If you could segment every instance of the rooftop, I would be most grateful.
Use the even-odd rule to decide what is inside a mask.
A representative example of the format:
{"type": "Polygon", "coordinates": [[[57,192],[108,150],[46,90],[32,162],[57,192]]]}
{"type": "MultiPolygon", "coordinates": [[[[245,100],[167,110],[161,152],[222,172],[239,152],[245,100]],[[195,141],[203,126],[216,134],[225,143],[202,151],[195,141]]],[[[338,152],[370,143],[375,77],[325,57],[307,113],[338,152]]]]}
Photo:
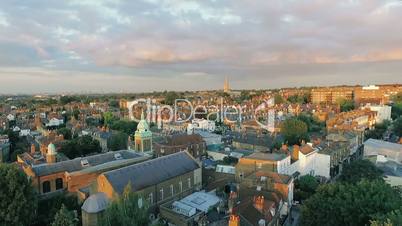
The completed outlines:
{"type": "Polygon", "coordinates": [[[46,163],[32,166],[32,169],[37,176],[41,176],[48,175],[60,172],[69,172],[69,173],[86,169],[92,167],[99,166],[111,162],[124,162],[131,159],[135,159],[140,158],[145,156],[134,152],[126,150],[121,150],[123,151],[109,152],[105,153],[91,156],[83,157],[76,158],[71,160],[63,161],[50,164],[46,163]],[[81,161],[86,161],[89,163],[83,165],[81,161]]]}
{"type": "Polygon", "coordinates": [[[103,174],[111,184],[115,191],[121,194],[124,190],[125,186],[131,181],[133,191],[137,191],[152,185],[154,185],[169,179],[192,171],[200,167],[196,161],[186,152],[179,152],[173,154],[161,157],[137,164],[125,167],[107,172],[103,174]]]}

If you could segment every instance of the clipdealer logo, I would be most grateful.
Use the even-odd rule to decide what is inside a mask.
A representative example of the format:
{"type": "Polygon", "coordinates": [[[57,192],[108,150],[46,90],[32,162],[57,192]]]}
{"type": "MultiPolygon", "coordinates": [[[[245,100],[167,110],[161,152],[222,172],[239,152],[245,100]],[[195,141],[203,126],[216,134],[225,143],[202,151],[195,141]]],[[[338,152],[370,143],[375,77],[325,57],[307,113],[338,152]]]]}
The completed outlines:
{"type": "Polygon", "coordinates": [[[217,105],[211,105],[207,106],[203,105],[198,105],[194,106],[188,99],[176,99],[173,106],[169,105],[158,105],[155,99],[147,98],[142,98],[127,102],[127,108],[129,112],[130,121],[131,120],[138,122],[142,120],[135,117],[133,110],[134,107],[140,105],[145,105],[145,119],[149,122],[153,122],[157,124],[159,129],[163,123],[186,123],[200,115],[205,116],[207,120],[218,122],[241,123],[244,121],[244,110],[248,109],[248,112],[252,112],[252,117],[260,127],[273,133],[275,125],[275,110],[274,97],[264,101],[256,107],[252,106],[249,110],[246,106],[236,105],[224,105],[224,98],[220,98],[220,103],[217,105]],[[168,118],[161,116],[168,114],[168,118]],[[258,117],[258,115],[262,115],[262,117],[258,117]]]}

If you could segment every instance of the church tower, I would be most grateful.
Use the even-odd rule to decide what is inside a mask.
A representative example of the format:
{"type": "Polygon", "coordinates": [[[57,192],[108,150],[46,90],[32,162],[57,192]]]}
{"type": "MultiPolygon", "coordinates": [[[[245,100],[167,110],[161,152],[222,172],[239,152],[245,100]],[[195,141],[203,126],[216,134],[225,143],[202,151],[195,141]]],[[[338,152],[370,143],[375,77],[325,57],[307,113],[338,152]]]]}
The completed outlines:
{"type": "Polygon", "coordinates": [[[224,89],[223,89],[225,93],[228,93],[230,91],[229,82],[227,76],[225,78],[224,85],[224,89]]]}
{"type": "Polygon", "coordinates": [[[144,112],[142,112],[140,121],[138,124],[137,129],[134,136],[135,150],[135,151],[140,152],[152,152],[152,133],[149,129],[149,126],[147,122],[144,117],[144,112]]]}

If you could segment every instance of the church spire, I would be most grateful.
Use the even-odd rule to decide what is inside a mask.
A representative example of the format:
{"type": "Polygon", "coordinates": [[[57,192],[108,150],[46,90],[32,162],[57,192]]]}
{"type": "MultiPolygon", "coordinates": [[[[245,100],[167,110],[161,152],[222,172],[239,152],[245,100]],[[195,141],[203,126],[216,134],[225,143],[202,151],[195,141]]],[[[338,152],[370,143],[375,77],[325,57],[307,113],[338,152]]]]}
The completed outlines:
{"type": "Polygon", "coordinates": [[[227,76],[225,76],[224,87],[224,92],[226,93],[230,91],[229,82],[227,76]]]}

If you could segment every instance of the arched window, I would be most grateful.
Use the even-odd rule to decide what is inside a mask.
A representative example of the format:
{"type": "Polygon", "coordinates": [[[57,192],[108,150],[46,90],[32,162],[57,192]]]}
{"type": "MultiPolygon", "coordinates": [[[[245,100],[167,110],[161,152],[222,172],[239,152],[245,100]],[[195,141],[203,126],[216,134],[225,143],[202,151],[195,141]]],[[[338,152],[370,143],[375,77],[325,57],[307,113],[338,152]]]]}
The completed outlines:
{"type": "Polygon", "coordinates": [[[43,181],[42,187],[42,191],[43,193],[47,193],[51,191],[50,181],[45,181],[44,183],[43,181]]]}
{"type": "Polygon", "coordinates": [[[56,182],[56,190],[63,189],[63,179],[61,178],[57,178],[55,182],[56,182]]]}

